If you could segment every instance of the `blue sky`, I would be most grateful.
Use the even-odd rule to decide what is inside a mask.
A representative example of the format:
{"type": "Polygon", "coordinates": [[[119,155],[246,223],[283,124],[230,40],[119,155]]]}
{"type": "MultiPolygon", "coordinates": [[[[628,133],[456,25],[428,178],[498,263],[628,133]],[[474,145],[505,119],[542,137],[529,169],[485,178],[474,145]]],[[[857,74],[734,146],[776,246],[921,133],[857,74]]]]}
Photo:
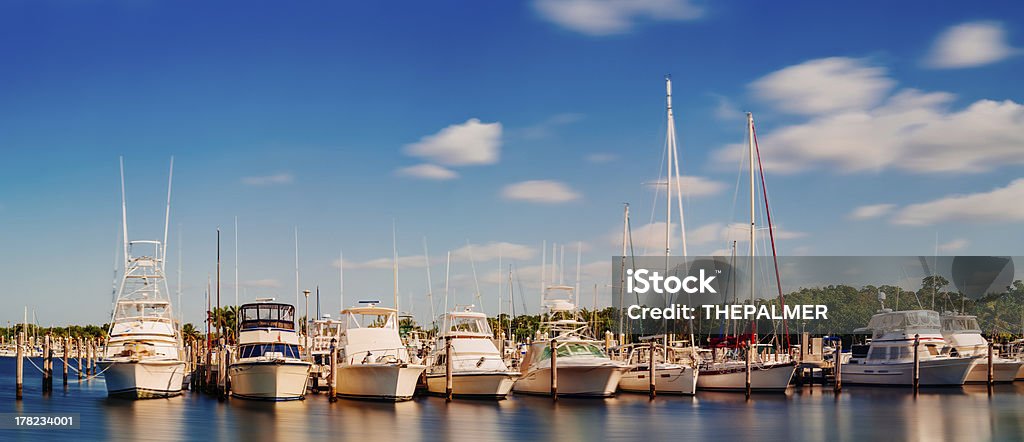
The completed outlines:
{"type": "MultiPolygon", "coordinates": [[[[573,280],[576,242],[584,242],[584,299],[609,278],[609,257],[617,252],[623,201],[632,203],[634,235],[660,231],[664,206],[651,218],[653,192],[643,184],[657,178],[665,132],[663,75],[672,74],[683,171],[687,178],[686,224],[691,254],[718,252],[743,233],[727,227],[744,216],[732,203],[738,170],[732,148],[744,138],[744,111],[754,112],[783,254],[842,255],[907,255],[941,253],[1019,255],[1022,246],[1024,138],[1024,91],[1017,80],[1024,67],[1024,7],[1010,2],[981,5],[905,2],[752,4],[739,2],[637,1],[421,2],[374,4],[248,2],[64,1],[0,3],[0,151],[0,280],[4,281],[0,307],[14,321],[27,303],[43,324],[103,322],[110,308],[110,285],[119,224],[118,155],[126,155],[130,237],[137,239],[161,236],[167,163],[172,154],[176,163],[169,272],[174,289],[179,236],[183,245],[183,308],[187,322],[201,321],[206,276],[214,270],[215,228],[224,228],[224,300],[233,300],[233,218],[238,216],[242,300],[265,295],[294,300],[293,228],[299,227],[301,287],[321,286],[325,311],[338,310],[338,252],[345,249],[346,303],[367,297],[391,300],[391,225],[396,221],[403,307],[428,320],[422,240],[429,242],[435,299],[443,295],[445,252],[472,244],[486,312],[496,313],[498,251],[518,269],[531,311],[535,309],[541,241],[566,243],[566,280],[573,280]]],[[[452,304],[472,302],[472,269],[465,249],[452,259],[452,304]]],[[[654,254],[662,238],[646,238],[654,254]]]]}

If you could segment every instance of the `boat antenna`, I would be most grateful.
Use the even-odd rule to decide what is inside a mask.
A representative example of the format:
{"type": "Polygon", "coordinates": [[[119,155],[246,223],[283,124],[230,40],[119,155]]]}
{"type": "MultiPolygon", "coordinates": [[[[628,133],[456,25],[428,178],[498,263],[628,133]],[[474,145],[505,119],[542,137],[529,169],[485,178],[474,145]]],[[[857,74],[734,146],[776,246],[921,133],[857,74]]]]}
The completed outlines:
{"type": "Polygon", "coordinates": [[[469,254],[472,272],[473,272],[474,282],[476,294],[475,295],[477,303],[480,307],[481,311],[483,310],[481,296],[477,274],[475,266],[475,261],[473,251],[474,248],[467,238],[467,250],[469,254]]]}
{"type": "Polygon", "coordinates": [[[161,266],[161,272],[165,273],[166,266],[167,244],[170,211],[171,205],[171,196],[174,160],[175,158],[171,155],[168,179],[167,196],[165,216],[165,224],[163,241],[159,247],[162,247],[161,266]]]}
{"type": "Polygon", "coordinates": [[[297,226],[294,226],[294,237],[295,259],[295,306],[299,305],[300,282],[299,265],[299,254],[298,233],[297,226]]]}
{"type": "Polygon", "coordinates": [[[393,217],[392,229],[393,249],[393,276],[394,298],[396,312],[399,311],[399,298],[398,275],[398,260],[396,232],[396,222],[393,217]]]}
{"type": "Polygon", "coordinates": [[[450,269],[451,253],[449,250],[447,253],[446,264],[445,287],[445,306],[444,313],[447,314],[448,310],[449,286],[450,269]]]}
{"type": "Polygon", "coordinates": [[[431,268],[426,236],[423,237],[424,256],[426,269],[427,287],[427,294],[428,302],[430,305],[431,319],[432,323],[436,328],[436,317],[435,306],[432,297],[432,291],[431,268]]]}
{"type": "Polygon", "coordinates": [[[128,269],[128,250],[129,246],[128,241],[127,222],[126,199],[124,171],[124,160],[122,155],[120,158],[120,176],[121,188],[122,210],[122,229],[123,263],[123,268],[128,269]]]}
{"type": "Polygon", "coordinates": [[[343,269],[344,265],[343,254],[343,249],[339,249],[339,271],[340,305],[340,309],[343,310],[345,309],[344,302],[344,282],[343,269]]]}

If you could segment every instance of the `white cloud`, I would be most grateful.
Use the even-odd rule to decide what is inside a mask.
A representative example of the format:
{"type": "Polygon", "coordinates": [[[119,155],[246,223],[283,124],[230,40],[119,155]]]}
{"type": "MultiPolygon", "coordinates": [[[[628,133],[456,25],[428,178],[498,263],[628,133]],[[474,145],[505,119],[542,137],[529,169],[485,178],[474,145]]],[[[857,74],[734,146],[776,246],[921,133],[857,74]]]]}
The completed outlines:
{"type": "Polygon", "coordinates": [[[293,175],[289,173],[278,173],[278,174],[263,176],[255,176],[243,177],[240,181],[244,184],[254,186],[263,186],[285,184],[292,183],[294,179],[293,175]]]}
{"type": "Polygon", "coordinates": [[[952,26],[943,32],[936,40],[930,54],[924,63],[930,67],[944,69],[976,67],[1000,61],[1019,51],[1006,43],[1006,33],[1001,23],[992,21],[975,21],[952,26]]]}
{"type": "MultiPolygon", "coordinates": [[[[364,261],[351,261],[346,259],[344,262],[345,269],[392,269],[394,260],[391,256],[384,258],[380,258],[364,261]]],[[[421,268],[426,267],[426,259],[424,255],[412,255],[408,256],[398,256],[398,268],[421,268]]],[[[332,266],[339,267],[339,260],[335,259],[332,263],[332,266]]],[[[431,260],[436,262],[436,259],[431,260]]]]}
{"type": "Polygon", "coordinates": [[[395,174],[401,176],[424,179],[435,180],[448,180],[458,178],[458,174],[452,170],[433,164],[424,163],[417,165],[396,169],[395,174]]]}
{"type": "Polygon", "coordinates": [[[1024,177],[1013,181],[1006,186],[985,192],[962,195],[953,195],[928,202],[909,205],[900,210],[893,218],[894,224],[917,226],[948,222],[997,223],[1012,223],[1024,221],[1024,191],[1024,177]]]}
{"type": "Polygon", "coordinates": [[[586,156],[585,159],[588,162],[596,164],[607,163],[612,162],[618,159],[618,155],[611,153],[594,153],[586,156]]]}
{"type": "Polygon", "coordinates": [[[861,220],[877,218],[890,212],[897,206],[894,204],[890,204],[884,203],[882,204],[878,204],[861,206],[856,208],[849,214],[849,218],[857,220],[861,220]]]}
{"type": "Polygon", "coordinates": [[[742,118],[743,114],[730,99],[724,96],[716,94],[710,94],[715,98],[716,102],[713,114],[717,119],[725,121],[736,121],[742,118]]]}
{"type": "Polygon", "coordinates": [[[937,247],[940,252],[953,252],[961,250],[965,248],[969,245],[969,241],[962,239],[955,239],[951,241],[943,244],[941,244],[937,247]]]}
{"type": "MultiPolygon", "coordinates": [[[[702,177],[698,176],[680,176],[680,185],[684,197],[692,198],[716,195],[726,189],[727,186],[723,183],[702,177]]],[[[652,189],[659,189],[664,188],[666,181],[652,183],[648,187],[652,189]]],[[[675,187],[674,181],[672,186],[675,187]]]]}
{"type": "Polygon", "coordinates": [[[690,0],[535,0],[533,4],[542,17],[568,29],[589,35],[598,36],[624,33],[629,31],[641,20],[680,21],[700,18],[703,14],[703,9],[690,0]]]}
{"type": "Polygon", "coordinates": [[[541,139],[551,136],[555,129],[580,121],[584,118],[584,115],[579,113],[560,113],[552,116],[537,124],[519,129],[518,134],[527,139],[541,139]]]}
{"type": "Polygon", "coordinates": [[[498,162],[501,145],[502,124],[497,122],[491,123],[481,123],[479,119],[471,118],[464,123],[451,125],[434,134],[425,136],[415,143],[409,144],[404,147],[404,152],[409,155],[424,158],[436,163],[447,166],[485,165],[498,162]]]}
{"type": "Polygon", "coordinates": [[[773,104],[779,109],[788,112],[807,115],[853,109],[861,109],[876,105],[896,83],[887,77],[885,68],[866,65],[862,60],[843,57],[832,57],[812,60],[776,71],[753,82],[750,86],[755,96],[773,104]]]}
{"type": "Polygon", "coordinates": [[[550,204],[566,202],[576,200],[581,198],[581,194],[572,189],[562,182],[550,180],[531,180],[512,184],[505,186],[502,192],[502,196],[507,199],[550,204]]]}
{"type": "MultiPolygon", "coordinates": [[[[978,173],[1005,166],[1024,164],[1024,106],[1012,101],[979,100],[960,110],[949,109],[956,97],[948,93],[904,89],[875,104],[876,98],[859,100],[859,108],[847,107],[858,100],[851,100],[839,110],[810,117],[806,121],[759,134],[759,143],[765,154],[762,158],[765,169],[780,173],[794,173],[818,167],[849,173],[858,172],[878,172],[889,168],[916,173],[978,173]]],[[[747,154],[743,142],[721,148],[712,155],[719,164],[731,166],[747,154]]],[[[800,103],[814,103],[831,100],[835,93],[817,90],[820,96],[810,97],[801,92],[795,93],[795,101],[779,104],[795,108],[800,103]]],[[[880,84],[875,78],[868,78],[865,83],[880,84]]],[[[807,104],[804,108],[823,107],[827,105],[807,104]]],[[[866,86],[853,89],[871,89],[866,86]]]]}
{"type": "Polygon", "coordinates": [[[257,280],[248,280],[239,282],[239,287],[252,288],[279,288],[282,286],[279,280],[273,279],[261,279],[257,280]]]}
{"type": "Polygon", "coordinates": [[[484,244],[468,244],[452,251],[452,259],[469,260],[471,256],[475,262],[483,262],[496,260],[500,257],[504,260],[528,260],[533,258],[534,254],[534,249],[528,246],[513,243],[503,242],[491,242],[484,244]]]}

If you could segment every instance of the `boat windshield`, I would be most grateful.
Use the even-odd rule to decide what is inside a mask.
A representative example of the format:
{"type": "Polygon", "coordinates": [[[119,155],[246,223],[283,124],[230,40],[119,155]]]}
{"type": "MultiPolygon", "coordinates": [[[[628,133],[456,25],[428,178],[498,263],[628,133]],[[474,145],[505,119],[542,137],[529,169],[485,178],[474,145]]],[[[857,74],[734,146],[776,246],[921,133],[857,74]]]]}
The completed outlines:
{"type": "MultiPolygon", "coordinates": [[[[606,357],[604,351],[595,344],[582,342],[572,342],[570,343],[559,344],[557,353],[558,357],[570,357],[575,356],[588,357],[606,357]]],[[[551,355],[550,351],[550,347],[545,347],[540,360],[549,359],[551,355]]]]}
{"type": "Polygon", "coordinates": [[[452,315],[449,319],[448,330],[453,333],[465,333],[491,335],[491,330],[484,317],[474,316],[460,316],[452,315]]]}
{"type": "Polygon", "coordinates": [[[982,333],[976,318],[972,316],[953,316],[951,317],[943,317],[941,321],[942,330],[944,332],[982,333]]]}
{"type": "Polygon", "coordinates": [[[299,353],[297,345],[281,344],[252,344],[240,346],[239,353],[239,358],[250,358],[261,357],[268,353],[278,353],[286,358],[299,358],[299,353]]]}
{"type": "Polygon", "coordinates": [[[240,326],[242,329],[253,328],[278,328],[292,330],[294,329],[294,307],[286,304],[268,303],[256,303],[241,305],[241,319],[240,326]]]}
{"type": "Polygon", "coordinates": [[[936,311],[923,310],[909,311],[892,312],[877,314],[872,317],[867,328],[872,330],[875,336],[877,337],[890,332],[903,331],[917,329],[940,329],[940,323],[939,315],[936,311]]]}

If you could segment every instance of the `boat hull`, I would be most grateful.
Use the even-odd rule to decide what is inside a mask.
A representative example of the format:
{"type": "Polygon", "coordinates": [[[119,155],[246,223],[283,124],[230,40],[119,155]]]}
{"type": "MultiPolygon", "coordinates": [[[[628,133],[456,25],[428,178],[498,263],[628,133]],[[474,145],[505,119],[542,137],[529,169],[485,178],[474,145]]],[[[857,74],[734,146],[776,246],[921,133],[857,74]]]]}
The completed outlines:
{"type": "MultiPolygon", "coordinates": [[[[561,366],[557,367],[558,375],[557,392],[559,396],[604,397],[614,396],[620,380],[626,368],[613,365],[601,365],[599,366],[561,366]]],[[[540,367],[525,374],[515,382],[513,389],[514,393],[551,395],[551,372],[550,367],[540,367]]]]}
{"type": "Polygon", "coordinates": [[[185,365],[184,361],[108,361],[100,360],[98,364],[105,380],[108,396],[135,399],[163,398],[176,396],[181,394],[184,377],[185,365]]]}
{"type": "MultiPolygon", "coordinates": [[[[505,398],[511,390],[516,378],[514,374],[502,372],[471,372],[467,373],[453,373],[452,380],[452,390],[454,396],[465,397],[496,398],[505,398]]],[[[446,395],[446,377],[443,373],[428,375],[426,379],[428,391],[433,394],[446,395]]]]}
{"type": "Polygon", "coordinates": [[[231,380],[231,396],[246,399],[276,401],[299,400],[304,398],[309,377],[310,363],[298,361],[282,362],[263,361],[259,362],[241,362],[230,365],[228,372],[231,380]]]}
{"type": "MultiPolygon", "coordinates": [[[[844,383],[853,384],[898,386],[913,386],[913,362],[892,364],[855,364],[851,363],[842,365],[842,378],[844,383]]],[[[979,362],[979,358],[951,358],[947,359],[920,361],[919,385],[926,386],[960,386],[964,384],[969,374],[979,362]]]]}
{"type": "MultiPolygon", "coordinates": [[[[993,361],[993,381],[997,383],[1007,383],[1012,382],[1017,378],[1017,374],[1024,365],[1024,362],[1013,361],[1009,360],[993,361]]],[[[966,383],[988,383],[988,368],[987,359],[983,358],[980,362],[976,364],[967,377],[966,383]]]]}
{"type": "MultiPolygon", "coordinates": [[[[785,392],[789,386],[796,368],[794,363],[777,364],[754,366],[750,374],[751,386],[751,391],[774,392],[785,392]]],[[[701,370],[697,379],[697,389],[701,390],[724,391],[746,391],[746,365],[738,365],[719,369],[701,370]]]]}
{"type": "Polygon", "coordinates": [[[403,401],[412,399],[416,388],[417,380],[426,367],[421,365],[388,365],[366,364],[354,364],[338,367],[336,386],[337,395],[350,398],[390,401],[403,401]]]}
{"type": "MultiPolygon", "coordinates": [[[[664,369],[658,369],[656,375],[656,391],[660,393],[694,395],[697,387],[698,379],[698,372],[691,367],[675,367],[664,369]]],[[[650,383],[649,374],[646,368],[625,372],[619,382],[619,389],[626,392],[645,393],[650,391],[650,383]]]]}

